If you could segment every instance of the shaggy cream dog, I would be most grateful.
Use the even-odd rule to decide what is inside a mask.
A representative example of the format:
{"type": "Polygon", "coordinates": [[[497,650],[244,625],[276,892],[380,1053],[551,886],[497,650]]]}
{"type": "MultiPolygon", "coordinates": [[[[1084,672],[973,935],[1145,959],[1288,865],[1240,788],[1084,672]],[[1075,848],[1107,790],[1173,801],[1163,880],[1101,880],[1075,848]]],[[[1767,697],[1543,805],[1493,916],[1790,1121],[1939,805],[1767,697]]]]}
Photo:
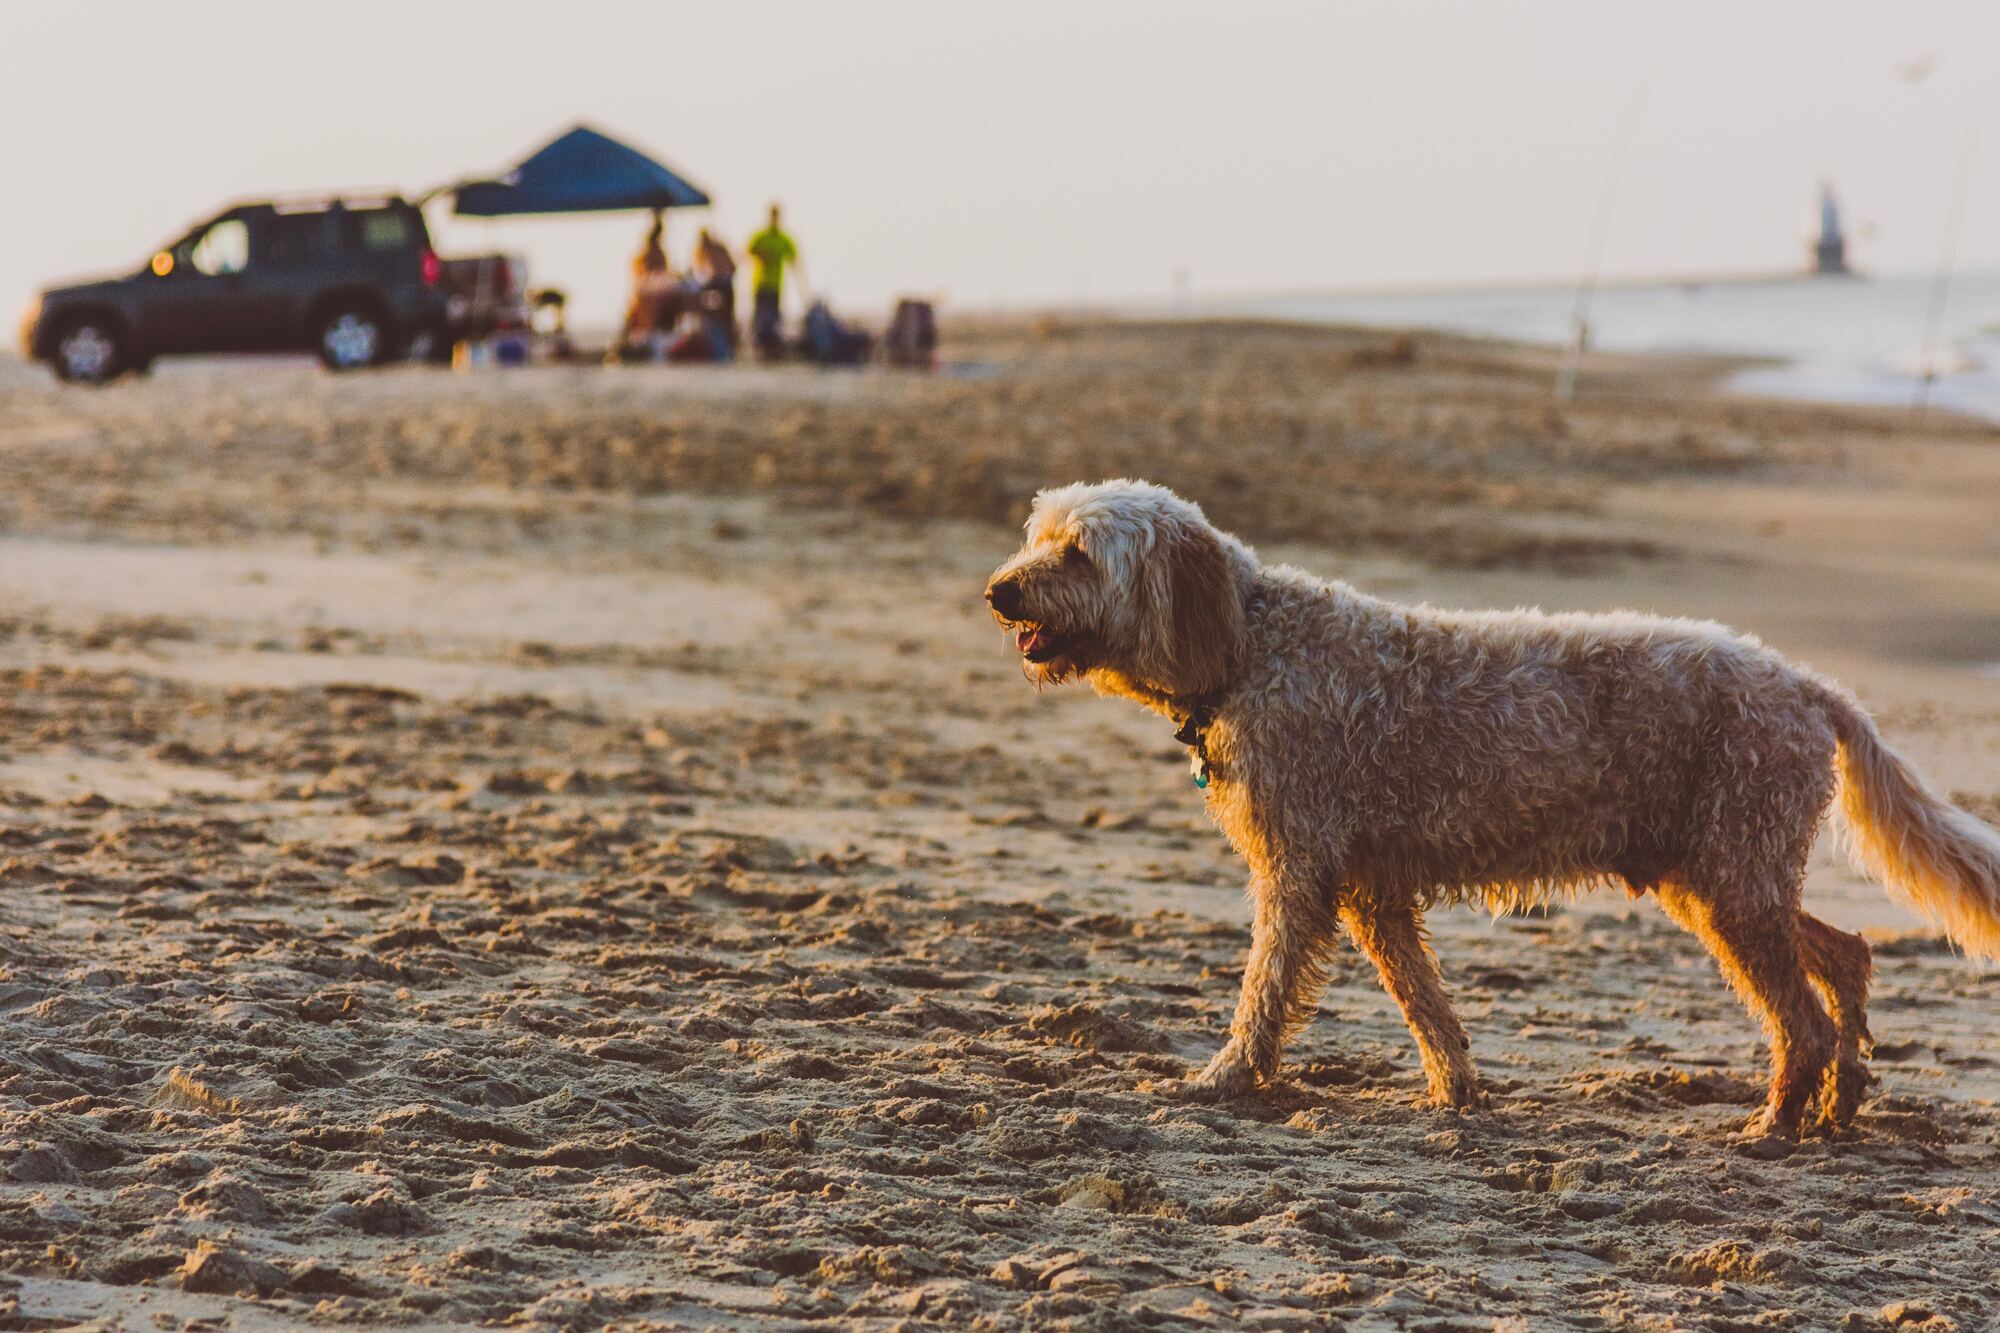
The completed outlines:
{"type": "Polygon", "coordinates": [[[1800,909],[1806,855],[1837,792],[1857,861],[1974,955],[2000,958],[2000,834],[1939,798],[1881,741],[1871,721],[1844,690],[1717,624],[1639,616],[1447,611],[1390,603],[1289,567],[1262,565],[1244,543],[1211,527],[1197,506],[1156,485],[1123,480],[1051,490],[1037,496],[1023,549],[992,576],[985,595],[1038,683],[1085,678],[1101,693],[1131,698],[1178,722],[1210,813],[1251,868],[1254,932],[1229,1041],[1187,1089],[1196,1095],[1235,1096],[1274,1076],[1286,1036],[1316,1009],[1324,961],[1342,926],[1372,961],[1413,1031],[1434,1102],[1469,1109],[1484,1100],[1420,914],[1437,903],[1477,901],[1501,908],[1614,883],[1655,896],[1671,918],[1699,936],[1770,1033],[1774,1067],[1768,1103],[1750,1128],[1785,1135],[1846,1126],[1864,1091],[1869,946],[1800,909]]]}

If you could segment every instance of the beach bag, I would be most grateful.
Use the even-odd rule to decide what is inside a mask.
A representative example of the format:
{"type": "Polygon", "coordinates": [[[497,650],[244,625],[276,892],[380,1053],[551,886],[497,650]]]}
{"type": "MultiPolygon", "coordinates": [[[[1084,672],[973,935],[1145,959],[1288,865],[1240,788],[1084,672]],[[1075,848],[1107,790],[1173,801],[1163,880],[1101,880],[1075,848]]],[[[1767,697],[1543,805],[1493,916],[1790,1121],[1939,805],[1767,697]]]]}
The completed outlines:
{"type": "Polygon", "coordinates": [[[855,366],[865,363],[872,349],[873,339],[867,332],[838,320],[822,300],[813,304],[806,313],[802,350],[809,359],[826,366],[855,366]]]}

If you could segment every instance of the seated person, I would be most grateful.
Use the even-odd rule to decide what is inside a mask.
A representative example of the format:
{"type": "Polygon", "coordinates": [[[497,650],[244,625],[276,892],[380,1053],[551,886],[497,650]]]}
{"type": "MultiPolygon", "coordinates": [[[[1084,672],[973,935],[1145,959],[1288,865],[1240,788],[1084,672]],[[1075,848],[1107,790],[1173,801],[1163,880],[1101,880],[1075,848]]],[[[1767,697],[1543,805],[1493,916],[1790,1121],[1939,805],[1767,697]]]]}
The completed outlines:
{"type": "Polygon", "coordinates": [[[633,350],[647,343],[650,335],[670,333],[690,303],[691,283],[672,273],[665,250],[663,213],[656,211],[640,251],[633,260],[634,289],[620,336],[620,347],[633,350]]]}

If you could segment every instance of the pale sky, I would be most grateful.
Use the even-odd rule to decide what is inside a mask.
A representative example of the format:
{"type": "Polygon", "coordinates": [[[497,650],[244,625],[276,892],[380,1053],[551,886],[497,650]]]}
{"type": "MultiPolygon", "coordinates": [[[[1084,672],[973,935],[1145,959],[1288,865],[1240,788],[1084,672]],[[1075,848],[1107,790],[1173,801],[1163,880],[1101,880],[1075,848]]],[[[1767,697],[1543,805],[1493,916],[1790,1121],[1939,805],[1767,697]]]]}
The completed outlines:
{"type": "MultiPolygon", "coordinates": [[[[1611,275],[1770,269],[1796,265],[1818,179],[1831,177],[1845,202],[1859,263],[1886,272],[1933,266],[1967,124],[1984,117],[1960,256],[1967,267],[2000,263],[2000,4],[1848,0],[1296,3],[1087,0],[626,3],[23,3],[0,0],[0,108],[9,196],[0,255],[0,304],[56,278],[135,269],[154,248],[234,199],[322,188],[390,186],[410,191],[501,168],[581,119],[654,152],[715,196],[714,222],[737,245],[780,198],[813,282],[842,307],[875,319],[895,292],[935,293],[956,306],[1165,299],[1183,267],[1195,295],[1574,277],[1621,122],[1636,115],[1604,260],[1611,275]],[[1928,57],[1935,69],[1914,85],[1897,70],[1928,57]]],[[[617,216],[440,226],[446,253],[489,244],[528,254],[536,281],[569,287],[580,322],[612,318],[644,220],[617,216]]],[[[701,219],[677,213],[669,238],[679,261],[701,219]]]]}

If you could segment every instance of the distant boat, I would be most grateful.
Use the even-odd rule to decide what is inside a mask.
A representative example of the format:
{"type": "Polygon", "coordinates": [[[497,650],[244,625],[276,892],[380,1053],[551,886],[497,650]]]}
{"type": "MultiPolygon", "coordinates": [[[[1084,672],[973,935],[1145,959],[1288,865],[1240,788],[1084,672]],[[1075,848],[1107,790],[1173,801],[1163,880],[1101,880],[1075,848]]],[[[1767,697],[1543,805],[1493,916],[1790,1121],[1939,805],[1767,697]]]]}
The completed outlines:
{"type": "Polygon", "coordinates": [[[1818,230],[1809,242],[1809,261],[1812,273],[1819,275],[1849,275],[1852,271],[1846,260],[1846,239],[1841,224],[1838,202],[1829,183],[1822,183],[1820,193],[1818,230]]]}

